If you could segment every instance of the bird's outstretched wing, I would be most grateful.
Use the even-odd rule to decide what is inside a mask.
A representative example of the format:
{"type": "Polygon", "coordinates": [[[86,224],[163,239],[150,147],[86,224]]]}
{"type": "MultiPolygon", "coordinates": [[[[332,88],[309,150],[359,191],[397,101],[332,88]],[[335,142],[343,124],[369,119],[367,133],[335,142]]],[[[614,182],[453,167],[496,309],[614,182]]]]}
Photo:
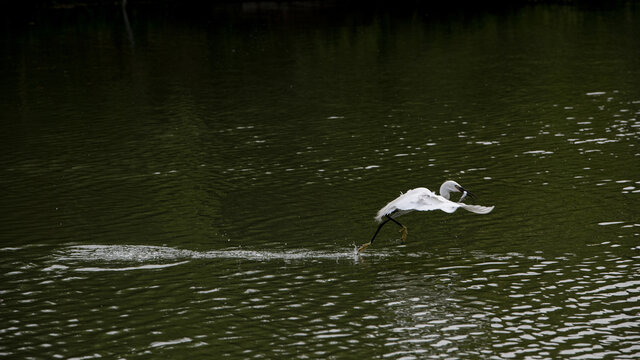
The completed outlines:
{"type": "Polygon", "coordinates": [[[387,204],[381,209],[379,211],[375,219],[379,222],[381,221],[382,217],[398,212],[405,213],[416,210],[421,211],[442,210],[449,213],[454,212],[460,205],[435,194],[426,188],[416,188],[408,191],[387,204]]]}
{"type": "Polygon", "coordinates": [[[458,209],[462,204],[450,201],[441,196],[436,194],[425,188],[417,188],[408,191],[403,198],[399,200],[396,206],[401,210],[413,210],[424,211],[441,210],[448,213],[452,213],[458,209]]]}
{"type": "Polygon", "coordinates": [[[378,212],[376,219],[379,223],[383,216],[391,214],[397,211],[404,213],[416,210],[419,211],[425,211],[440,210],[449,213],[455,212],[458,208],[462,208],[468,211],[480,214],[486,214],[493,210],[494,206],[488,207],[454,202],[432,192],[428,189],[424,188],[416,188],[408,191],[389,203],[378,212]]]}

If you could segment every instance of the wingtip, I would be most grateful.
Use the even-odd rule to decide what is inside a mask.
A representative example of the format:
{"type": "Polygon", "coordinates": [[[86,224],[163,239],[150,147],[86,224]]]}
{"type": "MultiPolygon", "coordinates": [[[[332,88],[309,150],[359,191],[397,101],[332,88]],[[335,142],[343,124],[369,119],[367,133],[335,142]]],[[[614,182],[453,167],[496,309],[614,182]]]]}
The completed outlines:
{"type": "Polygon", "coordinates": [[[494,208],[496,206],[489,206],[491,207],[486,206],[476,205],[461,204],[461,207],[468,211],[478,214],[487,214],[491,212],[494,208]]]}
{"type": "Polygon", "coordinates": [[[478,212],[481,214],[487,214],[491,212],[492,212],[495,207],[496,206],[488,206],[490,207],[485,207],[484,211],[482,212],[478,212]]]}

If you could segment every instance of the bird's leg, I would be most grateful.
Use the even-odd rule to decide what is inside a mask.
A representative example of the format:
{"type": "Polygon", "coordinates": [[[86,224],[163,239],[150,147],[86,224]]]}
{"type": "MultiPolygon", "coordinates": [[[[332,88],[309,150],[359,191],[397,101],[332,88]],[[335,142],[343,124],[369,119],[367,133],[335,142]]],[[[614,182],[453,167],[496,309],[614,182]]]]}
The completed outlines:
{"type": "Polygon", "coordinates": [[[363,251],[369,246],[371,245],[382,227],[390,220],[385,220],[379,225],[370,242],[361,245],[357,251],[359,253],[363,251]]]}
{"type": "Polygon", "coordinates": [[[408,234],[408,230],[406,226],[403,225],[402,227],[403,228],[398,231],[402,233],[401,236],[401,240],[403,244],[406,243],[406,238],[408,234]]]}
{"type": "Polygon", "coordinates": [[[359,254],[363,251],[372,244],[370,243],[372,242],[367,242],[369,243],[366,243],[362,245],[358,248],[357,253],[359,254]]]}
{"type": "Polygon", "coordinates": [[[399,222],[388,215],[385,216],[389,219],[387,221],[391,220],[402,228],[399,232],[403,233],[402,234],[401,237],[402,243],[405,243],[406,242],[406,238],[408,234],[408,230],[407,227],[400,223],[399,222]]]}

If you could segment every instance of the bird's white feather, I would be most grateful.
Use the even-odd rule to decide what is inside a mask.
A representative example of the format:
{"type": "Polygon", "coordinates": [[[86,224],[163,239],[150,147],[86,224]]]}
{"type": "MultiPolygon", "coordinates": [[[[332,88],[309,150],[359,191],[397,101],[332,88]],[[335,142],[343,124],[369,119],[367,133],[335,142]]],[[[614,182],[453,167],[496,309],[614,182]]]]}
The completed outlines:
{"type": "Polygon", "coordinates": [[[479,214],[487,214],[491,212],[494,208],[494,206],[486,207],[487,206],[475,205],[470,205],[461,203],[461,208],[462,208],[468,211],[479,214]]]}
{"type": "Polygon", "coordinates": [[[384,215],[389,215],[396,217],[415,210],[420,211],[425,211],[440,210],[449,213],[455,212],[458,208],[462,208],[468,211],[480,214],[486,214],[493,210],[494,206],[488,207],[454,202],[434,193],[426,188],[416,188],[408,191],[387,204],[379,211],[375,218],[376,222],[381,222],[384,215]]]}
{"type": "Polygon", "coordinates": [[[396,212],[398,216],[411,211],[417,210],[421,211],[442,210],[450,213],[456,210],[459,205],[443,198],[440,196],[435,194],[426,188],[416,188],[408,191],[390,202],[381,209],[379,211],[375,219],[380,223],[385,215],[390,215],[396,212]]]}

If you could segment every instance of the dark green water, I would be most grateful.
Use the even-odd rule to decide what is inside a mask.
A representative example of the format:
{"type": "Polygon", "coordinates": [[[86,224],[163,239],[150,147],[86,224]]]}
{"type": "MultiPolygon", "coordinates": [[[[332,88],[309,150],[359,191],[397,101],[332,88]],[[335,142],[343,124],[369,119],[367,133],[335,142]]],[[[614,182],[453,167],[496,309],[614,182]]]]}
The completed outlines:
{"type": "Polygon", "coordinates": [[[410,9],[357,12],[352,9],[245,4],[176,14],[145,7],[129,7],[130,35],[120,9],[59,9],[8,22],[1,36],[0,131],[0,356],[8,358],[391,358],[501,358],[637,358],[640,354],[640,119],[640,9],[635,1],[608,7],[541,5],[470,11],[410,9]],[[410,229],[407,244],[401,245],[394,224],[385,226],[373,246],[358,257],[354,248],[370,239],[377,226],[372,216],[402,191],[423,186],[436,191],[446,179],[454,179],[476,194],[475,203],[497,207],[488,215],[436,212],[407,214],[400,219],[410,229]]]}

